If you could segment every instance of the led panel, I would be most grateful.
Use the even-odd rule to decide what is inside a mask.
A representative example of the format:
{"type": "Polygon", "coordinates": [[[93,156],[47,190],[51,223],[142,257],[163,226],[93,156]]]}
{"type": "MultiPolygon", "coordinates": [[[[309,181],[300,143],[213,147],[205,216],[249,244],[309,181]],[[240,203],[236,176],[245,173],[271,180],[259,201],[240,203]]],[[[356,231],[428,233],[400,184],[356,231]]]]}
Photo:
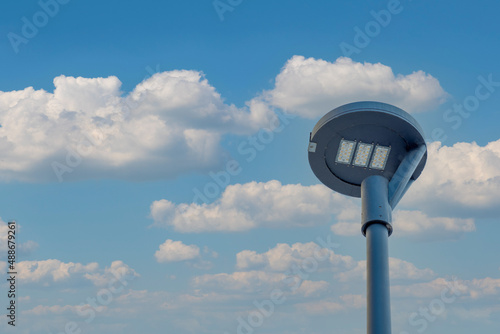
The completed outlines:
{"type": "Polygon", "coordinates": [[[340,143],[339,149],[337,153],[336,161],[337,163],[350,164],[354,150],[356,143],[355,141],[350,141],[342,139],[340,143]]]}
{"type": "Polygon", "coordinates": [[[377,145],[370,165],[370,168],[383,170],[385,168],[386,162],[387,162],[390,150],[390,147],[388,147],[377,145]]]}
{"type": "Polygon", "coordinates": [[[353,164],[356,166],[365,167],[369,164],[368,163],[373,147],[373,145],[359,142],[358,145],[355,156],[353,164]]]}

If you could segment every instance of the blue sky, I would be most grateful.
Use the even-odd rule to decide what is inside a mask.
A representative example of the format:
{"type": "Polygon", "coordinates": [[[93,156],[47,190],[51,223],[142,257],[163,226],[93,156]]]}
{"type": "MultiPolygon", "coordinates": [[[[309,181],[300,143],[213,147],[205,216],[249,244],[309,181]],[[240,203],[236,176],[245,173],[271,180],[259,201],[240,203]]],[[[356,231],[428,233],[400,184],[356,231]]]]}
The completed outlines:
{"type": "MultiPolygon", "coordinates": [[[[413,115],[423,127],[428,143],[429,158],[425,171],[394,212],[394,233],[390,239],[393,333],[497,333],[500,328],[500,265],[498,258],[500,175],[500,82],[497,3],[489,1],[468,2],[411,0],[399,1],[200,1],[140,2],[55,0],[10,2],[0,4],[0,176],[0,269],[5,273],[7,221],[18,221],[18,316],[15,330],[2,319],[0,330],[6,333],[135,333],[139,332],[218,333],[329,333],[356,334],[365,332],[365,240],[359,231],[359,200],[340,196],[321,185],[309,168],[307,157],[308,134],[322,115],[341,104],[359,100],[378,100],[399,106],[413,115]]],[[[7,306],[7,284],[2,284],[0,302],[7,306]]]]}

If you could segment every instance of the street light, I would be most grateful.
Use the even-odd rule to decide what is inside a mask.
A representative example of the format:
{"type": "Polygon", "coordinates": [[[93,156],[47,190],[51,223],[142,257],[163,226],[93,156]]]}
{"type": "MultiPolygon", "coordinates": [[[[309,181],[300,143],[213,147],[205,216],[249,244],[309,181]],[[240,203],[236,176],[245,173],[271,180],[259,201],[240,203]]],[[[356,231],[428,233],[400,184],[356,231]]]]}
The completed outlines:
{"type": "Polygon", "coordinates": [[[392,210],[423,170],[427,157],[427,151],[422,129],[413,117],[401,109],[385,103],[375,102],[356,102],[341,106],[331,111],[319,120],[310,135],[308,152],[310,166],[319,180],[333,190],[345,195],[362,198],[361,230],[367,241],[367,334],[391,334],[388,250],[388,238],[392,233],[392,210]]]}

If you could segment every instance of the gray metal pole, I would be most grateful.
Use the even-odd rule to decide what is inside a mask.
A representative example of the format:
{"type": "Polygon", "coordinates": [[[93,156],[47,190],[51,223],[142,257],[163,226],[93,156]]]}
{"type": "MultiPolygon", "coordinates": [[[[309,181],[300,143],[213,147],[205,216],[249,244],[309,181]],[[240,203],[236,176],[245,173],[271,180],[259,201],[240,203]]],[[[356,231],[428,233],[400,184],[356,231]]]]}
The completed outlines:
{"type": "Polygon", "coordinates": [[[361,187],[362,209],[362,231],[367,240],[367,334],[391,334],[390,293],[389,268],[388,255],[388,237],[392,232],[391,219],[392,209],[388,201],[388,179],[378,175],[369,177],[363,181],[361,187]]]}
{"type": "Polygon", "coordinates": [[[389,267],[388,258],[388,229],[384,224],[374,223],[368,226],[366,231],[367,251],[367,334],[391,334],[390,296],[389,267]]]}

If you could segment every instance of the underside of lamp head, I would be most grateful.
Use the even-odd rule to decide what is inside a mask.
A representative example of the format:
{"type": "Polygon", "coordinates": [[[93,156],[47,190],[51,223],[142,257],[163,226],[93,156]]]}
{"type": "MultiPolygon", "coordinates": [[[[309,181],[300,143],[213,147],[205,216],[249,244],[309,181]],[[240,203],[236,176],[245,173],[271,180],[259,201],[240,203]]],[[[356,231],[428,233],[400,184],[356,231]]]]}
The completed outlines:
{"type": "Polygon", "coordinates": [[[355,197],[361,197],[361,183],[367,178],[374,175],[384,176],[389,182],[389,200],[393,208],[413,181],[420,175],[426,163],[427,153],[422,129],[413,117],[403,110],[390,104],[375,102],[365,101],[347,104],[332,110],[319,120],[311,133],[308,152],[310,166],[320,181],[333,190],[343,194],[355,197]]]}

